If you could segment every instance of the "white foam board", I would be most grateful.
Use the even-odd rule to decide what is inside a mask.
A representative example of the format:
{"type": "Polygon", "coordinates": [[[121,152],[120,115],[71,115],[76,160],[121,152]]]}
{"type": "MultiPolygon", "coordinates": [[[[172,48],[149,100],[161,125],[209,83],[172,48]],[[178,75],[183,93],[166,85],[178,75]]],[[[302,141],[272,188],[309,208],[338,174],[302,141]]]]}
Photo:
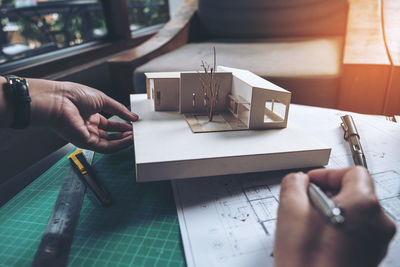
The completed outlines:
{"type": "Polygon", "coordinates": [[[131,110],[139,115],[140,120],[133,123],[134,133],[134,143],[136,174],[136,181],[149,181],[199,177],[243,173],[267,171],[286,169],[323,166],[328,163],[331,148],[319,142],[316,138],[297,128],[289,121],[287,128],[279,129],[218,132],[202,133],[192,133],[182,114],[175,112],[155,112],[153,102],[144,95],[131,95],[131,110]]]}

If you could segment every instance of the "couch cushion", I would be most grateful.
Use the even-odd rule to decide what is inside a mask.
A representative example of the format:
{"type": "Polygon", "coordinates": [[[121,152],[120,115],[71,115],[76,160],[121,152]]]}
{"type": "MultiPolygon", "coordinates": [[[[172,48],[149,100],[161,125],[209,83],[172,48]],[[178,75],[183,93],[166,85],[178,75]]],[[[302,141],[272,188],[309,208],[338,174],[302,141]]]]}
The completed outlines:
{"type": "Polygon", "coordinates": [[[292,102],[296,103],[328,107],[335,107],[337,103],[337,98],[339,87],[339,80],[342,57],[343,37],[330,37],[329,38],[307,39],[286,39],[262,40],[256,43],[234,42],[225,42],[221,40],[212,42],[188,44],[169,53],[156,58],[136,69],[134,76],[136,93],[145,93],[145,72],[172,71],[201,70],[200,65],[202,58],[212,65],[213,55],[213,45],[217,49],[217,65],[220,65],[250,70],[258,75],[275,83],[292,92],[292,102]]]}
{"type": "Polygon", "coordinates": [[[308,36],[337,35],[345,33],[348,9],[348,0],[237,0],[199,0],[198,15],[200,24],[209,35],[218,37],[241,38],[250,38],[308,36]]]}

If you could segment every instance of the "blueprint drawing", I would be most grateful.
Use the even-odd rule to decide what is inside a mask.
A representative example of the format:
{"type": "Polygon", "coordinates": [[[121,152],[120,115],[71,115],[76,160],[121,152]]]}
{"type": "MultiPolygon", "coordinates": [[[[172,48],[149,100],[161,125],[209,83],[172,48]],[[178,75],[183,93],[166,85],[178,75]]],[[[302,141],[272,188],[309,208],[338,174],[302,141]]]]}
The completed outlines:
{"type": "MultiPolygon", "coordinates": [[[[188,266],[234,266],[273,266],[273,246],[279,200],[280,181],[290,171],[277,171],[275,172],[233,175],[217,177],[210,177],[172,181],[173,185],[185,254],[188,266]]],[[[288,123],[294,123],[298,127],[310,132],[322,142],[332,147],[332,153],[327,168],[341,168],[352,166],[353,162],[347,143],[343,138],[343,131],[340,126],[340,116],[347,114],[352,114],[360,134],[370,173],[373,178],[377,195],[387,214],[395,221],[400,229],[400,125],[386,121],[383,117],[343,112],[337,110],[321,109],[319,113],[313,108],[292,104],[288,123]]],[[[399,266],[400,258],[400,235],[397,233],[389,248],[388,254],[380,266],[399,266]]]]}

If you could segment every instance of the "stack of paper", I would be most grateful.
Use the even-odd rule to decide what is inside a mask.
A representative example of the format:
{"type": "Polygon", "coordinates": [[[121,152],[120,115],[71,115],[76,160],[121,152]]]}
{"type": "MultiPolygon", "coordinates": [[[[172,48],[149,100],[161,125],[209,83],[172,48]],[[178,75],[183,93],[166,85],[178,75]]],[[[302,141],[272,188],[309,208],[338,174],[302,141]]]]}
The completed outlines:
{"type": "MultiPolygon", "coordinates": [[[[279,184],[285,172],[269,172],[271,173],[244,175],[232,175],[216,178],[206,178],[174,181],[173,184],[182,237],[188,266],[225,266],[229,267],[240,266],[273,266],[272,250],[279,198],[279,184]]],[[[290,123],[294,122],[324,143],[333,148],[328,167],[333,168],[342,168],[354,165],[349,149],[348,144],[343,138],[343,131],[340,125],[341,121],[340,116],[347,114],[351,114],[359,131],[369,170],[374,180],[377,195],[384,209],[400,229],[400,125],[388,121],[382,116],[374,116],[357,114],[328,109],[291,105],[289,119],[290,123]]],[[[399,266],[400,258],[400,234],[397,233],[381,266],[399,266]]]]}

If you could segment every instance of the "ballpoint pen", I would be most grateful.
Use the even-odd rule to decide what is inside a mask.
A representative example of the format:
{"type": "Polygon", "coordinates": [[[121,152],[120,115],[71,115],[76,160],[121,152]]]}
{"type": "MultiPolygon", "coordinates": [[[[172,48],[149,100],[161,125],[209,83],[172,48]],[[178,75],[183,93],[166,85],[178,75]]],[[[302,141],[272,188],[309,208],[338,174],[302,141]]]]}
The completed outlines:
{"type": "Polygon", "coordinates": [[[352,155],[355,165],[359,165],[364,167],[367,168],[367,165],[365,157],[360,141],[360,137],[352,117],[349,115],[344,115],[346,116],[341,116],[342,121],[341,125],[344,131],[344,138],[349,144],[352,155]]]}
{"type": "Polygon", "coordinates": [[[343,210],[332,201],[318,186],[313,183],[309,182],[308,192],[309,196],[312,202],[317,209],[327,218],[329,222],[336,226],[339,226],[344,223],[345,219],[343,214],[343,210]]]}

